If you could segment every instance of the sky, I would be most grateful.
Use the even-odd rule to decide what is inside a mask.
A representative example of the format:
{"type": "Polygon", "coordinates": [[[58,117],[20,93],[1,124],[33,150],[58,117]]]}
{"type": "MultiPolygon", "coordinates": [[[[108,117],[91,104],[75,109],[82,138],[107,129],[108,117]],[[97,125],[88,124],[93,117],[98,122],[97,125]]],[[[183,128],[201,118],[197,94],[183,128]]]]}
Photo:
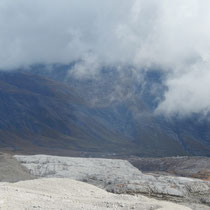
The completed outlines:
{"type": "Polygon", "coordinates": [[[210,111],[210,10],[210,0],[178,0],[174,1],[168,0],[89,0],[14,0],[0,0],[0,69],[9,70],[26,67],[36,64],[68,64],[72,62],[79,61],[72,71],[76,77],[95,77],[103,66],[114,67],[122,71],[128,66],[132,66],[132,70],[138,76],[143,71],[149,71],[157,69],[165,75],[164,85],[168,88],[156,109],[156,113],[187,115],[194,113],[201,113],[206,116],[210,111]]]}

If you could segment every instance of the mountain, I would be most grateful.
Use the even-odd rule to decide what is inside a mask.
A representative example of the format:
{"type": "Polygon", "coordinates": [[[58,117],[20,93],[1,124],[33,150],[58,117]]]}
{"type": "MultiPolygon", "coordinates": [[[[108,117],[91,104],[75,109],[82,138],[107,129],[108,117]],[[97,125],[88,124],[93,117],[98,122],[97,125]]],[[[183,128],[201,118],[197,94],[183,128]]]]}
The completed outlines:
{"type": "Polygon", "coordinates": [[[92,116],[92,111],[81,98],[77,96],[71,88],[57,82],[27,73],[9,72],[11,73],[1,72],[0,77],[0,144],[1,150],[11,150],[15,152],[29,152],[40,151],[67,150],[87,151],[98,152],[96,151],[110,152],[127,150],[129,144],[132,149],[132,142],[110,128],[108,128],[99,121],[96,117],[92,116]]]}
{"type": "Polygon", "coordinates": [[[57,67],[53,70],[47,71],[37,66],[36,68],[26,72],[21,71],[5,72],[0,72],[0,144],[1,150],[8,150],[16,152],[40,153],[43,152],[51,154],[73,154],[75,151],[93,153],[98,155],[115,153],[119,155],[158,156],[197,155],[210,155],[210,143],[207,133],[210,126],[206,121],[205,127],[201,124],[200,130],[197,122],[172,120],[153,115],[152,108],[156,103],[149,103],[152,97],[145,93],[146,97],[138,97],[138,90],[135,88],[142,88],[137,84],[133,84],[128,80],[124,82],[124,86],[123,95],[118,97],[116,92],[114,99],[110,100],[113,95],[113,91],[118,80],[117,75],[111,71],[104,71],[103,75],[103,79],[96,81],[92,79],[78,79],[71,77],[67,77],[67,72],[65,68],[58,70],[57,67]],[[134,90],[133,94],[129,95],[130,90],[134,90]]]}
{"type": "Polygon", "coordinates": [[[32,67],[29,71],[36,75],[40,75],[55,80],[72,87],[77,94],[91,107],[93,111],[92,115],[104,123],[107,127],[112,128],[132,140],[135,144],[138,151],[133,152],[140,156],[161,156],[184,155],[201,155],[210,156],[210,122],[208,118],[205,119],[200,117],[199,114],[181,118],[175,117],[158,116],[153,113],[158,103],[157,99],[161,100],[166,89],[163,85],[164,76],[158,70],[152,71],[146,71],[143,76],[144,80],[136,79],[129,69],[120,72],[114,69],[104,68],[97,77],[76,77],[70,73],[74,64],[67,66],[54,65],[49,68],[45,66],[40,65],[32,67]]]}

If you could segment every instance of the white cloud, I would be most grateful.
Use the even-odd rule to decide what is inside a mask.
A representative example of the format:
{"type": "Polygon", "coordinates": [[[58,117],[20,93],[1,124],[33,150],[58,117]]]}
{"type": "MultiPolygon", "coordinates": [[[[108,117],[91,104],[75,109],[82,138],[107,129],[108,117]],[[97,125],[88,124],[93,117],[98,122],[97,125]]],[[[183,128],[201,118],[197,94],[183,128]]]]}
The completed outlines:
{"type": "Polygon", "coordinates": [[[209,90],[210,86],[209,78],[210,74],[210,15],[209,11],[210,5],[210,0],[178,0],[174,1],[168,0],[100,0],[87,0],[83,1],[73,0],[1,0],[0,5],[0,69],[10,69],[27,66],[38,63],[47,64],[57,63],[66,64],[76,60],[82,61],[73,69],[77,76],[97,75],[98,70],[105,65],[112,66],[132,66],[137,69],[158,67],[167,74],[166,84],[169,90],[165,93],[165,98],[158,107],[157,112],[187,114],[194,112],[210,112],[209,90]]]}
{"type": "Polygon", "coordinates": [[[176,77],[170,77],[167,81],[168,90],[165,95],[165,100],[160,103],[158,108],[156,111],[157,113],[174,114],[178,114],[179,116],[188,115],[195,113],[201,113],[206,116],[210,110],[210,96],[209,92],[210,84],[210,74],[209,63],[202,63],[204,62],[189,67],[188,71],[183,74],[179,75],[176,77]]]}

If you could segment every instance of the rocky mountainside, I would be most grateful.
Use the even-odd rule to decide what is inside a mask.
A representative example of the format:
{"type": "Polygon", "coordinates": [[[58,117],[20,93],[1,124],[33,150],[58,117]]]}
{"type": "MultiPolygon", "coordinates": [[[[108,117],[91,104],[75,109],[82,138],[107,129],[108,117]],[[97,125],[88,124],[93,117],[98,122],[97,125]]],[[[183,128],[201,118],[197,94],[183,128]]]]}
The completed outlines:
{"type": "MultiPolygon", "coordinates": [[[[57,69],[46,74],[46,70],[37,72],[33,69],[33,73],[13,72],[0,72],[0,113],[1,117],[0,122],[0,147],[2,151],[8,151],[34,153],[44,153],[61,155],[71,155],[76,151],[94,153],[99,156],[103,153],[126,155],[147,156],[206,155],[210,154],[210,147],[208,141],[208,124],[200,125],[201,130],[197,129],[195,123],[188,122],[168,121],[161,117],[154,116],[151,110],[154,105],[149,103],[150,99],[145,96],[142,98],[137,97],[138,90],[135,97],[123,97],[130,94],[125,93],[119,97],[115,96],[112,102],[110,100],[114,87],[111,82],[114,76],[117,80],[117,76],[108,72],[104,72],[105,78],[102,83],[91,80],[79,80],[71,78],[65,80],[65,74],[61,76],[57,75],[60,71],[57,69]],[[203,130],[203,136],[199,135],[203,130]]],[[[128,85],[128,89],[132,89],[126,82],[125,87],[128,85]]]]}
{"type": "Polygon", "coordinates": [[[71,153],[72,150],[83,151],[91,151],[95,152],[100,151],[109,152],[132,151],[132,147],[135,148],[128,138],[125,138],[119,133],[109,127],[107,127],[94,116],[92,114],[92,110],[67,86],[51,80],[25,73],[9,72],[11,73],[0,72],[0,150],[7,150],[17,152],[23,151],[28,153],[45,152],[53,153],[53,151],[71,153]],[[131,151],[127,150],[129,144],[131,151]]]}
{"type": "Polygon", "coordinates": [[[113,192],[119,194],[141,194],[162,199],[178,202],[183,202],[189,204],[202,204],[210,207],[210,182],[190,178],[166,176],[157,176],[147,175],[142,173],[128,162],[123,160],[100,159],[86,158],[73,158],[41,155],[29,156],[14,156],[22,165],[28,169],[31,174],[37,177],[46,177],[51,178],[55,177],[60,178],[69,178],[89,183],[97,186],[110,192],[113,192]]]}
{"type": "MultiPolygon", "coordinates": [[[[162,131],[154,122],[153,118],[142,115],[142,119],[141,123],[132,120],[132,110],[137,105],[132,102],[122,105],[117,104],[112,107],[93,107],[75,90],[71,88],[67,85],[59,82],[29,73],[13,72],[0,72],[0,135],[0,147],[2,151],[7,151],[31,153],[41,153],[71,155],[75,151],[99,153],[114,153],[126,155],[134,154],[148,156],[152,155],[156,156],[167,155],[187,154],[182,145],[178,142],[173,140],[167,133],[162,131]],[[142,137],[134,138],[134,134],[142,137]]],[[[138,113],[142,112],[143,103],[138,109],[138,113]]]]}
{"type": "Polygon", "coordinates": [[[54,65],[50,67],[40,65],[32,67],[29,71],[36,75],[40,75],[63,83],[73,88],[75,92],[91,106],[93,111],[92,115],[96,117],[108,127],[113,128],[136,143],[139,151],[134,155],[145,156],[157,156],[192,155],[210,156],[210,124],[208,118],[202,118],[198,115],[194,115],[181,118],[175,116],[171,117],[159,116],[155,115],[154,111],[157,106],[158,102],[163,96],[165,88],[162,84],[164,77],[157,71],[146,72],[138,78],[133,74],[129,67],[121,71],[104,67],[99,74],[91,77],[79,76],[75,76],[70,72],[74,67],[74,63],[68,66],[54,65]]]}

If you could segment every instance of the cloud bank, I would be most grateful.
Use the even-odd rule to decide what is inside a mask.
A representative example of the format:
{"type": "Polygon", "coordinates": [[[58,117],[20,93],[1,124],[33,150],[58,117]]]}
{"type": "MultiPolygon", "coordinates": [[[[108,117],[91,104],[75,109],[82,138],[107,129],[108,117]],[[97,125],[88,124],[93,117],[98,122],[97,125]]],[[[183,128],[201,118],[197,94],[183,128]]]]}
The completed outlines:
{"type": "Polygon", "coordinates": [[[161,101],[156,111],[158,113],[186,115],[201,112],[206,115],[210,110],[210,15],[209,11],[210,5],[210,0],[178,0],[174,1],[168,0],[113,0],[88,0],[84,1],[70,0],[0,0],[0,69],[4,70],[25,67],[39,63],[48,65],[53,63],[66,64],[76,61],[80,61],[73,69],[74,74],[78,77],[97,75],[102,66],[114,66],[120,69],[124,66],[131,66],[139,72],[154,69],[162,71],[166,76],[165,84],[168,88],[163,101],[161,101]]]}

